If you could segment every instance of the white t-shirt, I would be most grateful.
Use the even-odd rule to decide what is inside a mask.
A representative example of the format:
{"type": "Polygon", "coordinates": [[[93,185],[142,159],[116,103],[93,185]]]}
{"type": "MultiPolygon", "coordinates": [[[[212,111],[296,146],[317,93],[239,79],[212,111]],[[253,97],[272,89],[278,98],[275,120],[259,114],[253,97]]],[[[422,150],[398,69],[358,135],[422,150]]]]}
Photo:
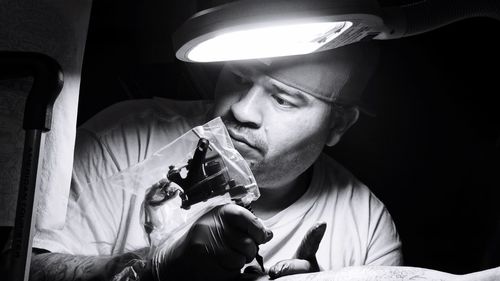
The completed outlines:
{"type": "MultiPolygon", "coordinates": [[[[133,194],[126,190],[109,184],[101,179],[108,178],[142,161],[195,126],[205,123],[211,103],[204,101],[175,101],[163,99],[124,101],[103,111],[79,128],[76,143],[72,182],[65,228],[58,230],[39,230],[35,233],[33,247],[61,253],[84,255],[112,255],[147,247],[148,243],[141,223],[140,210],[144,195],[140,193],[133,194]]],[[[306,231],[317,221],[325,221],[328,225],[316,257],[322,269],[331,270],[353,265],[398,265],[402,262],[400,241],[392,219],[382,203],[362,184],[337,163],[326,155],[322,155],[315,164],[311,185],[304,195],[296,202],[264,223],[272,229],[274,237],[269,243],[260,246],[260,253],[263,257],[267,268],[280,260],[292,258],[306,231]]]]}
{"type": "Polygon", "coordinates": [[[293,204],[276,215],[264,221],[265,225],[273,230],[274,236],[272,240],[265,244],[260,246],[260,252],[266,262],[266,268],[281,260],[292,258],[306,233],[316,222],[327,222],[327,228],[316,255],[320,268],[330,270],[336,270],[347,266],[366,265],[402,265],[401,245],[397,231],[389,213],[385,207],[366,186],[361,183],[341,166],[327,155],[321,155],[314,165],[312,181],[307,191],[293,204]]]}

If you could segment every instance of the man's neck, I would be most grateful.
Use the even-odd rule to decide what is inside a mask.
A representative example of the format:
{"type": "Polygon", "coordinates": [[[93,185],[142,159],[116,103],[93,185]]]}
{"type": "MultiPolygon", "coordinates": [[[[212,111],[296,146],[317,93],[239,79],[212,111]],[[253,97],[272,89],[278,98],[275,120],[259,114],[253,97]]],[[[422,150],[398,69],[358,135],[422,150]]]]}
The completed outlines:
{"type": "Polygon", "coordinates": [[[312,176],[312,168],[309,169],[292,182],[280,186],[266,187],[261,187],[259,188],[261,196],[258,200],[252,203],[252,208],[258,218],[267,219],[275,215],[297,201],[305,192],[309,186],[312,176]]]}

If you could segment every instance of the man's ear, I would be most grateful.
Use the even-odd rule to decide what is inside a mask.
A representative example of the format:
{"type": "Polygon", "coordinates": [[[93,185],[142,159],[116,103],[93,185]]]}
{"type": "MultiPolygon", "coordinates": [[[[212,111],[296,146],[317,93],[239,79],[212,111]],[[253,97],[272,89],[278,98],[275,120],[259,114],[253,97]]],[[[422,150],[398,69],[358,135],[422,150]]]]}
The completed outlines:
{"type": "Polygon", "coordinates": [[[329,133],[326,144],[328,146],[333,146],[338,143],[340,139],[343,135],[351,126],[355,124],[359,117],[359,109],[356,107],[350,107],[348,108],[343,108],[339,111],[340,110],[334,108],[334,110],[338,111],[331,114],[332,121],[331,119],[331,124],[329,133]]]}

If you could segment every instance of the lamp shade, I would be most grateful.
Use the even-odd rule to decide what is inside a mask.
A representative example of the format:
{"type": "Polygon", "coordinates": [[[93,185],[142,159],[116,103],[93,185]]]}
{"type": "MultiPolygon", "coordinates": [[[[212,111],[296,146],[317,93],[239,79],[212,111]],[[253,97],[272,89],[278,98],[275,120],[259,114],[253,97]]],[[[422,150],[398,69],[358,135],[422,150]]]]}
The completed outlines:
{"type": "Polygon", "coordinates": [[[415,35],[433,30],[459,20],[475,17],[487,17],[500,20],[500,1],[488,0],[436,0],[418,1],[400,6],[388,7],[380,7],[376,0],[241,0],[199,12],[185,22],[173,36],[177,59],[189,62],[206,62],[263,58],[305,54],[334,48],[361,41],[373,39],[381,40],[394,39],[415,35]]]}
{"type": "Polygon", "coordinates": [[[173,37],[177,59],[189,62],[205,62],[250,59],[305,54],[317,51],[334,48],[376,36],[385,29],[380,13],[380,9],[376,1],[368,0],[329,1],[321,0],[268,0],[264,1],[248,0],[242,0],[199,12],[186,21],[176,32],[173,37]]]}

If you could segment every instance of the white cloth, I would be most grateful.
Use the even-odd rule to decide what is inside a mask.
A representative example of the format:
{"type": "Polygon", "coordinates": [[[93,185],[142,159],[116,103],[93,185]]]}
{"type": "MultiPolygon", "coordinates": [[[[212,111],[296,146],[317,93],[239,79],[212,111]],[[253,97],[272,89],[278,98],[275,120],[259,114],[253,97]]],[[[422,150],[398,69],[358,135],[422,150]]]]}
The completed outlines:
{"type": "MultiPolygon", "coordinates": [[[[120,103],[101,113],[83,126],[78,133],[72,186],[66,224],[64,230],[45,230],[37,232],[33,243],[35,247],[55,252],[89,255],[106,255],[120,253],[148,246],[140,221],[139,213],[143,195],[132,195],[123,189],[115,190],[105,183],[100,185],[88,184],[110,176],[141,161],[191,128],[204,123],[209,104],[202,102],[177,102],[157,99],[120,103]]],[[[313,179],[307,192],[294,204],[265,222],[274,231],[274,238],[267,244],[260,246],[267,268],[277,261],[291,258],[306,231],[316,221],[326,221],[328,226],[318,254],[319,265],[324,269],[336,269],[351,265],[374,264],[394,265],[401,263],[400,243],[395,227],[389,214],[383,205],[369,190],[329,157],[322,155],[314,166],[313,179]]]]}
{"type": "MultiPolygon", "coordinates": [[[[36,228],[63,227],[70,187],[76,129],[77,112],[81,70],[92,0],[40,0],[35,1],[1,0],[0,4],[0,50],[38,52],[54,58],[61,65],[64,75],[64,85],[53,107],[51,132],[46,133],[44,148],[41,152],[37,183],[38,197],[38,205],[36,219],[36,228]]],[[[24,135],[21,131],[22,117],[16,110],[23,112],[24,99],[22,95],[11,96],[6,100],[2,91],[0,101],[0,146],[13,149],[9,150],[0,149],[0,225],[14,225],[17,194],[19,183],[24,135]],[[10,129],[11,124],[19,123],[17,131],[4,132],[4,128],[10,129]]],[[[32,86],[23,82],[18,87],[26,91],[32,86]]],[[[10,87],[6,90],[16,95],[18,89],[10,87]]]]}

